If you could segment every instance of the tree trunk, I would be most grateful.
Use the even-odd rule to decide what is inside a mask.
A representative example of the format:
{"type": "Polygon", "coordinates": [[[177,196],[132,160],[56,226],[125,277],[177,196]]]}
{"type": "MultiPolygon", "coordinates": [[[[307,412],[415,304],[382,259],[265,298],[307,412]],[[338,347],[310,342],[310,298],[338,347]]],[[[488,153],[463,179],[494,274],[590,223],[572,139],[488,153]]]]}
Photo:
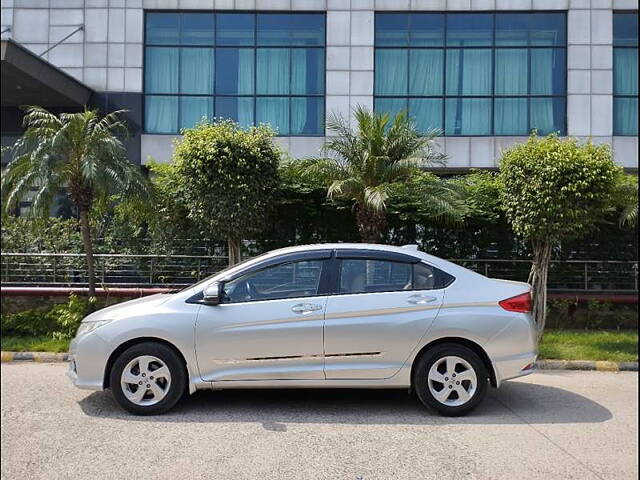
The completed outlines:
{"type": "Polygon", "coordinates": [[[547,282],[550,258],[552,249],[552,244],[545,240],[533,240],[532,244],[534,256],[528,282],[532,285],[532,297],[533,305],[532,314],[538,330],[538,339],[541,338],[545,327],[546,319],[547,289],[547,282]]]}
{"type": "Polygon", "coordinates": [[[89,296],[95,296],[95,282],[94,262],[92,241],[92,237],[90,228],[88,210],[84,208],[79,208],[79,215],[81,230],[85,253],[87,266],[87,272],[89,288],[89,296]]]}
{"type": "Polygon", "coordinates": [[[229,266],[233,266],[241,261],[241,241],[237,239],[228,238],[228,254],[229,266]]]}
{"type": "Polygon", "coordinates": [[[381,240],[383,231],[387,223],[385,214],[371,211],[357,205],[356,210],[356,220],[362,243],[379,243],[381,240]]]}

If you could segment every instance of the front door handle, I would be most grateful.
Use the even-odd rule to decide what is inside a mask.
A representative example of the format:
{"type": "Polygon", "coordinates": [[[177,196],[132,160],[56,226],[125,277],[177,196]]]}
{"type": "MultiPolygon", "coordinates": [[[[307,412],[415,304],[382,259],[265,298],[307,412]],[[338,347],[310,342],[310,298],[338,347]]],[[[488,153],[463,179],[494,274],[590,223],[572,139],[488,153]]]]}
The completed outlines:
{"type": "Polygon", "coordinates": [[[436,297],[423,295],[413,295],[409,297],[408,301],[409,303],[418,304],[425,304],[433,302],[434,302],[438,299],[436,297]]]}
{"type": "Polygon", "coordinates": [[[291,309],[292,311],[296,313],[300,313],[304,314],[320,310],[323,308],[321,305],[308,303],[302,303],[294,305],[291,309]]]}

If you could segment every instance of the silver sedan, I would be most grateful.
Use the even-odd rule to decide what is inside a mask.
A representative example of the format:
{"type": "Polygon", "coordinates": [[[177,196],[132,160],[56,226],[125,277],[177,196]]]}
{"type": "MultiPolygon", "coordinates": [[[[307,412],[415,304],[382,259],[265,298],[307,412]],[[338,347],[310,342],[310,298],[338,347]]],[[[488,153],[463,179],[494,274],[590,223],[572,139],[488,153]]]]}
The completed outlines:
{"type": "Polygon", "coordinates": [[[537,351],[537,338],[531,315],[531,297],[529,284],[487,278],[457,265],[419,251],[413,246],[400,247],[360,244],[322,244],[281,249],[250,259],[177,293],[155,295],[107,307],[85,317],[70,348],[71,358],[68,375],[77,387],[92,390],[110,389],[119,405],[133,414],[160,414],[172,408],[185,392],[192,393],[199,389],[262,388],[411,388],[422,403],[445,415],[465,415],[482,401],[490,386],[498,388],[503,381],[533,372],[537,351]]]}

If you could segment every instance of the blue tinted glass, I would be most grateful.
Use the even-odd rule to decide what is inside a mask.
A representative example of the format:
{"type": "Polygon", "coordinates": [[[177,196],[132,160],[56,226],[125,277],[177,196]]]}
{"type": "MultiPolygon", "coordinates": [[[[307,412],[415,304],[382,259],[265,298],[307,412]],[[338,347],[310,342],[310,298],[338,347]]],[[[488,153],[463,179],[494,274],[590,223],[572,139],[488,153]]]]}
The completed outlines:
{"type": "Polygon", "coordinates": [[[613,130],[614,135],[638,135],[638,98],[626,98],[614,98],[614,111],[613,130]]]}
{"type": "Polygon", "coordinates": [[[289,134],[289,98],[283,97],[258,97],[256,100],[256,123],[261,124],[269,124],[280,135],[285,135],[289,134]]]}
{"type": "Polygon", "coordinates": [[[496,24],[495,30],[495,46],[524,46],[528,45],[529,37],[529,18],[530,14],[518,14],[496,14],[495,20],[496,24]]]}
{"type": "Polygon", "coordinates": [[[214,45],[214,18],[213,14],[199,13],[182,13],[181,44],[186,45],[214,45]]]}
{"type": "Polygon", "coordinates": [[[290,33],[289,14],[257,14],[257,45],[289,45],[290,39],[290,33]]]}
{"type": "Polygon", "coordinates": [[[213,118],[213,97],[200,97],[184,96],[180,98],[180,129],[187,128],[193,128],[198,123],[204,120],[211,121],[213,118]]]}
{"type": "Polygon", "coordinates": [[[408,107],[406,98],[376,98],[375,101],[374,108],[377,113],[385,113],[389,114],[391,118],[395,117],[399,113],[403,111],[406,112],[408,107]]]}
{"type": "Polygon", "coordinates": [[[217,118],[230,119],[236,121],[244,128],[245,128],[253,124],[253,117],[254,99],[249,97],[216,97],[215,104],[215,115],[217,118]]]}
{"type": "Polygon", "coordinates": [[[179,23],[180,18],[178,14],[168,13],[147,13],[146,18],[146,44],[179,44],[179,23]]]}
{"type": "Polygon", "coordinates": [[[318,97],[297,97],[291,99],[291,128],[289,133],[295,135],[316,135],[323,133],[324,109],[324,103],[322,98],[318,97]]]}
{"type": "Polygon", "coordinates": [[[324,21],[324,16],[320,14],[257,14],[257,41],[258,45],[316,45],[321,46],[325,44],[324,21]]]}
{"type": "Polygon", "coordinates": [[[377,14],[375,20],[375,44],[378,46],[407,46],[409,43],[409,14],[400,14],[392,13],[390,14],[377,14]]]}
{"type": "Polygon", "coordinates": [[[531,95],[563,95],[566,91],[566,70],[565,49],[531,49],[531,95]]]}
{"type": "Polygon", "coordinates": [[[324,49],[314,48],[306,49],[302,48],[291,49],[291,94],[295,95],[314,94],[324,94],[324,49]]]}
{"type": "Polygon", "coordinates": [[[492,45],[493,39],[493,15],[481,13],[479,14],[453,14],[447,15],[447,45],[452,46],[488,46],[492,45]]]}
{"type": "Polygon", "coordinates": [[[190,94],[213,94],[214,64],[212,48],[183,48],[179,50],[181,55],[180,64],[180,92],[190,94]]]}
{"type": "Polygon", "coordinates": [[[614,48],[614,95],[629,95],[638,96],[638,49],[634,48],[614,48]]]}
{"type": "Polygon", "coordinates": [[[562,136],[565,132],[564,120],[566,115],[565,98],[530,98],[530,121],[531,129],[537,129],[539,135],[546,135],[553,132],[559,132],[562,136]]]}
{"type": "Polygon", "coordinates": [[[410,64],[409,79],[409,94],[417,96],[429,96],[442,95],[443,89],[443,82],[444,54],[443,50],[437,49],[411,49],[409,59],[410,64]]]}
{"type": "Polygon", "coordinates": [[[145,96],[145,131],[151,133],[176,133],[178,129],[178,97],[174,96],[145,96]]]}
{"type": "Polygon", "coordinates": [[[254,50],[247,48],[243,49],[231,48],[218,48],[216,51],[216,63],[217,65],[215,78],[216,94],[253,94],[254,90],[254,50]]]}
{"type": "Polygon", "coordinates": [[[462,99],[446,99],[445,128],[446,135],[489,135],[491,132],[491,99],[480,99],[476,98],[462,99]]]}
{"type": "Polygon", "coordinates": [[[490,95],[492,90],[492,51],[489,49],[449,49],[447,52],[446,69],[447,95],[490,95]]]}
{"type": "Polygon", "coordinates": [[[435,129],[442,129],[442,99],[413,99],[409,99],[409,116],[415,121],[417,129],[421,132],[426,132],[435,129]]]}
{"type": "Polygon", "coordinates": [[[252,14],[216,14],[216,45],[254,45],[254,22],[255,16],[252,14]]]}
{"type": "Polygon", "coordinates": [[[404,49],[378,49],[375,54],[376,67],[374,72],[375,78],[375,90],[377,95],[406,95],[408,86],[408,50],[404,49]]]}
{"type": "Polygon", "coordinates": [[[322,46],[325,44],[324,15],[320,14],[292,14],[290,18],[291,37],[290,44],[302,46],[322,46]]]}
{"type": "Polygon", "coordinates": [[[178,93],[178,74],[179,52],[179,48],[161,47],[146,47],[145,70],[145,92],[150,93],[178,93]]]}
{"type": "Polygon", "coordinates": [[[527,98],[496,98],[494,105],[494,135],[526,135],[530,132],[527,131],[528,118],[527,103],[527,98]]]}
{"type": "Polygon", "coordinates": [[[444,14],[410,14],[409,42],[411,46],[439,46],[444,45],[444,14]]]}
{"type": "Polygon", "coordinates": [[[528,49],[510,48],[508,49],[496,49],[495,54],[495,95],[526,95],[528,92],[528,49]]]}
{"type": "Polygon", "coordinates": [[[256,89],[258,94],[290,94],[290,82],[291,78],[290,73],[290,49],[286,48],[262,48],[257,50],[256,81],[256,89]]]}
{"type": "Polygon", "coordinates": [[[531,23],[531,34],[530,39],[531,45],[542,46],[562,46],[566,45],[566,18],[564,13],[535,13],[529,14],[531,23]]]}
{"type": "Polygon", "coordinates": [[[638,46],[638,13],[613,13],[613,42],[615,46],[638,46]]]}

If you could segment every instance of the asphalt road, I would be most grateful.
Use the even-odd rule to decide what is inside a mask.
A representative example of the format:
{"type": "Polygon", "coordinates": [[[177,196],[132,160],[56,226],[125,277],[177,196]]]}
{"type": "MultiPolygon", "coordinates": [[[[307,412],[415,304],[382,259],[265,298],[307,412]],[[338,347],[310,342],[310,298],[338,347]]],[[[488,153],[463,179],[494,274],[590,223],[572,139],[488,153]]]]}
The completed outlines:
{"type": "Polygon", "coordinates": [[[507,383],[498,391],[492,391],[486,402],[469,417],[453,419],[440,417],[422,408],[406,391],[303,390],[198,392],[169,414],[157,417],[135,417],[122,413],[108,392],[90,392],[74,389],[64,374],[66,364],[11,363],[2,365],[1,415],[2,479],[118,479],[122,478],[169,479],[385,479],[636,479],[638,474],[638,373],[570,372],[545,372],[507,383]]]}

